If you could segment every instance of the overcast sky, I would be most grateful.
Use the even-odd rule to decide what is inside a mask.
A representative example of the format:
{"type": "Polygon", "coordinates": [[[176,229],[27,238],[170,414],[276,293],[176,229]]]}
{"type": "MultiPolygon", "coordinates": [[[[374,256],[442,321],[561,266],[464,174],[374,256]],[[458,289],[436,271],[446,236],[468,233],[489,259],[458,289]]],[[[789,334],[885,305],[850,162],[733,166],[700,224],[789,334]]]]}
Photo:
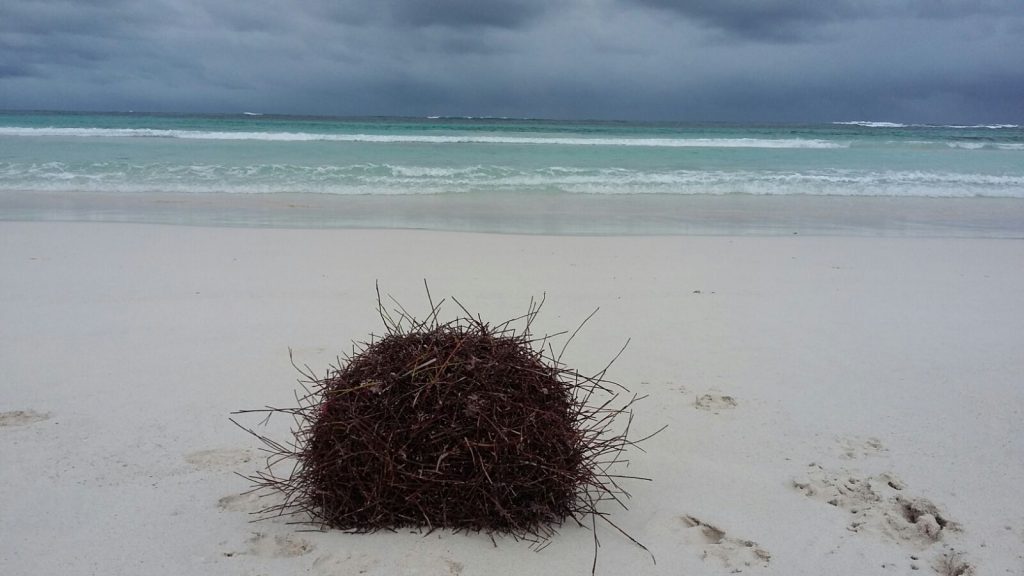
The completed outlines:
{"type": "Polygon", "coordinates": [[[522,117],[752,121],[874,120],[953,123],[1024,123],[1024,0],[299,0],[1,0],[0,5],[0,109],[110,110],[368,115],[488,115],[522,117]]]}

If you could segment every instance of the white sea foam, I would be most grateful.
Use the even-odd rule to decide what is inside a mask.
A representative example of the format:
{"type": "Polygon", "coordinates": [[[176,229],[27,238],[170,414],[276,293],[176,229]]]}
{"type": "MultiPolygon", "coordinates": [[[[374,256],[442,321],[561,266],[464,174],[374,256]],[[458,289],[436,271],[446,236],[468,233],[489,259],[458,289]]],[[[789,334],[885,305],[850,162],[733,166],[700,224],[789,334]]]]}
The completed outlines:
{"type": "Polygon", "coordinates": [[[873,128],[904,128],[908,126],[907,124],[889,122],[879,121],[839,121],[832,124],[841,125],[849,125],[873,128]]]}
{"type": "Polygon", "coordinates": [[[1011,197],[1024,198],[1024,177],[984,174],[941,173],[918,171],[831,171],[809,172],[699,171],[675,171],[662,173],[606,173],[571,176],[561,179],[559,188],[569,192],[613,194],[638,193],[789,195],[872,196],[959,197],[1011,197]]]}
{"type": "Polygon", "coordinates": [[[58,137],[125,138],[165,138],[207,140],[254,140],[284,142],[306,142],[319,141],[376,143],[485,144],[594,146],[606,146],[729,148],[829,149],[848,147],[848,144],[816,139],[782,138],[776,139],[744,138],[590,138],[465,135],[406,135],[338,134],[296,132],[258,132],[200,131],[157,129],[127,129],[50,127],[46,128],[0,127],[0,136],[58,137]]]}
{"type": "Polygon", "coordinates": [[[328,165],[312,166],[281,164],[231,165],[205,164],[135,164],[115,161],[80,165],[52,162],[34,164],[0,163],[0,191],[87,191],[133,193],[158,192],[216,192],[257,193],[286,192],[341,194],[425,194],[475,192],[621,194],[721,195],[725,194],[784,195],[960,197],[1007,197],[1024,199],[1024,175],[919,171],[824,170],[808,171],[728,170],[676,170],[646,171],[621,168],[592,168],[557,166],[529,170],[497,165],[445,167],[367,163],[337,166],[328,165]]]}
{"type": "Polygon", "coordinates": [[[872,128],[934,128],[957,129],[988,129],[992,130],[1009,129],[1017,129],[1022,127],[1017,124],[985,124],[963,125],[923,124],[908,124],[880,121],[839,121],[831,123],[835,125],[848,125],[872,128]]]}
{"type": "Polygon", "coordinates": [[[1022,126],[1015,124],[992,124],[986,125],[982,125],[953,125],[931,126],[934,127],[939,127],[957,129],[989,129],[993,130],[1006,129],[1016,129],[1022,126]]]}
{"type": "Polygon", "coordinates": [[[947,142],[946,146],[957,149],[973,150],[992,149],[1003,150],[1024,151],[1024,143],[989,142],[947,142]]]}

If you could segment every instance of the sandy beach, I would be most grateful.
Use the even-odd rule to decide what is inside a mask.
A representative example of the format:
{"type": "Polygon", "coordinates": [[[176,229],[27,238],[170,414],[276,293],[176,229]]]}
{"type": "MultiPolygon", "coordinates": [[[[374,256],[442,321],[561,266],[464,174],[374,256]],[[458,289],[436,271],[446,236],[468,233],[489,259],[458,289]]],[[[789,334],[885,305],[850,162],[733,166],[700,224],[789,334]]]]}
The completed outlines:
{"type": "MultiPolygon", "coordinates": [[[[428,574],[478,575],[589,574],[593,555],[592,534],[572,523],[538,553],[514,540],[444,532],[359,535],[305,531],[280,519],[251,523],[249,513],[261,507],[237,473],[252,473],[262,465],[257,442],[229,422],[232,410],[290,403],[297,376],[288,356],[320,373],[355,341],[382,330],[375,308],[374,282],[414,312],[427,313],[424,278],[435,296],[454,296],[484,318],[499,321],[525,313],[531,297],[548,296],[537,332],[571,330],[597,307],[601,310],[569,348],[564,360],[584,372],[598,371],[631,338],[608,377],[649,398],[637,405],[634,426],[639,436],[669,426],[635,453],[628,472],[653,481],[628,483],[630,509],[614,512],[614,521],[648,547],[657,561],[608,528],[601,530],[597,574],[752,574],[853,576],[939,573],[960,562],[979,575],[1024,574],[1024,252],[1020,239],[823,236],[533,236],[392,230],[316,230],[55,222],[0,222],[0,573],[85,575],[428,574]]],[[[263,430],[286,441],[290,421],[273,420],[263,430]]]]}

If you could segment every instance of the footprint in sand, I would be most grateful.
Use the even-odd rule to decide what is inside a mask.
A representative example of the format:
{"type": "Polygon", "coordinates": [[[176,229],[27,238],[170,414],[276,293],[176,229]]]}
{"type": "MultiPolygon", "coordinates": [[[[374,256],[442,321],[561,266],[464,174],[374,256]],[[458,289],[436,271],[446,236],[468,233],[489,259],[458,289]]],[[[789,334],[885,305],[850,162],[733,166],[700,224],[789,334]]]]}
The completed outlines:
{"type": "Polygon", "coordinates": [[[771,556],[769,552],[759,546],[756,542],[729,537],[724,530],[689,515],[684,515],[679,518],[686,528],[686,538],[689,543],[702,548],[702,560],[718,562],[728,569],[735,571],[750,567],[767,567],[770,562],[771,556]]]}
{"type": "Polygon", "coordinates": [[[270,535],[258,532],[246,541],[248,548],[242,552],[223,552],[224,557],[231,557],[239,555],[252,555],[267,558],[290,558],[304,555],[313,551],[315,547],[311,542],[291,534],[270,535]]]}
{"type": "Polygon", "coordinates": [[[229,470],[252,461],[253,455],[250,450],[242,449],[213,449],[188,453],[184,457],[185,461],[198,469],[207,470],[229,470]]]}
{"type": "Polygon", "coordinates": [[[815,463],[808,467],[805,479],[793,481],[793,486],[807,496],[850,513],[847,529],[854,533],[875,532],[887,539],[924,549],[942,538],[946,532],[958,530],[959,526],[928,499],[913,497],[906,493],[904,483],[890,473],[860,478],[846,470],[830,472],[815,463]]]}
{"type": "Polygon", "coordinates": [[[354,554],[350,553],[343,556],[332,554],[327,554],[317,557],[312,564],[312,573],[323,575],[349,574],[353,575],[364,574],[376,567],[379,563],[377,559],[361,553],[354,554]]]}
{"type": "Polygon", "coordinates": [[[703,410],[717,413],[718,411],[731,409],[735,408],[738,404],[737,400],[731,396],[712,393],[708,393],[696,398],[695,403],[695,408],[703,410]]]}
{"type": "Polygon", "coordinates": [[[17,411],[0,412],[0,427],[12,427],[23,426],[47,420],[51,417],[49,413],[42,413],[31,410],[15,410],[17,411]]]}
{"type": "Polygon", "coordinates": [[[260,496],[254,492],[249,492],[242,494],[236,494],[223,497],[218,500],[218,508],[226,511],[255,513],[265,507],[260,501],[260,496]]]}
{"type": "Polygon", "coordinates": [[[837,440],[840,453],[839,458],[849,460],[858,459],[866,457],[878,456],[889,451],[878,438],[870,437],[866,438],[850,437],[845,438],[839,438],[837,440]]]}
{"type": "MultiPolygon", "coordinates": [[[[665,381],[663,386],[669,390],[685,395],[689,392],[686,386],[681,384],[677,384],[671,381],[665,381]]],[[[642,382],[641,385],[649,385],[649,382],[642,382]]]]}
{"type": "Polygon", "coordinates": [[[932,567],[935,572],[941,576],[975,576],[974,568],[966,561],[962,553],[950,550],[935,559],[932,563],[932,567]]]}
{"type": "Polygon", "coordinates": [[[973,573],[972,568],[963,558],[962,554],[953,552],[946,543],[942,547],[936,544],[961,531],[960,525],[950,519],[948,515],[929,500],[908,494],[905,483],[893,475],[884,473],[872,476],[862,477],[845,470],[829,471],[817,464],[810,464],[803,479],[793,481],[793,487],[808,497],[835,507],[847,514],[847,530],[857,534],[870,534],[909,548],[916,553],[912,558],[917,561],[919,552],[945,547],[946,551],[935,557],[932,563],[938,573],[965,576],[973,573]]]}
{"type": "Polygon", "coordinates": [[[291,534],[276,535],[272,536],[261,533],[255,533],[253,537],[249,539],[249,553],[255,555],[266,557],[283,558],[300,556],[310,553],[315,547],[311,542],[291,534]]]}

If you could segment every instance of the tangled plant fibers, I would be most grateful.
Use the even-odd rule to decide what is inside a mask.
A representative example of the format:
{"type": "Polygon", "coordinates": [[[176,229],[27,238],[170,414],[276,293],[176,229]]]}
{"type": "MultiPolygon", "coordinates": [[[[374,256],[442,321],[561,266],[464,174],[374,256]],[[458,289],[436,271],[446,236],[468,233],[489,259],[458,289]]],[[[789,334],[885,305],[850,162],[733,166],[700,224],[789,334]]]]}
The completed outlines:
{"type": "Polygon", "coordinates": [[[410,527],[507,534],[542,545],[567,518],[595,529],[598,518],[643,547],[614,524],[599,506],[607,500],[623,506],[628,494],[619,483],[626,477],[612,470],[625,463],[624,450],[639,442],[628,437],[635,395],[619,401],[627,389],[604,378],[608,367],[589,377],[563,365],[547,338],[534,338],[529,329],[544,302],[532,302],[526,315],[492,327],[459,306],[465,315],[447,323],[437,319],[442,302],[434,306],[425,320],[416,320],[401,307],[389,313],[378,298],[378,308],[387,333],[357,346],[321,379],[302,368],[304,393],[296,407],[240,411],[289,414],[295,418],[294,441],[283,445],[246,427],[270,453],[265,470],[248,477],[256,487],[281,491],[284,500],[259,512],[264,516],[306,513],[314,524],[360,532],[410,527]],[[277,475],[273,469],[282,459],[295,461],[289,475],[277,475]]]}

